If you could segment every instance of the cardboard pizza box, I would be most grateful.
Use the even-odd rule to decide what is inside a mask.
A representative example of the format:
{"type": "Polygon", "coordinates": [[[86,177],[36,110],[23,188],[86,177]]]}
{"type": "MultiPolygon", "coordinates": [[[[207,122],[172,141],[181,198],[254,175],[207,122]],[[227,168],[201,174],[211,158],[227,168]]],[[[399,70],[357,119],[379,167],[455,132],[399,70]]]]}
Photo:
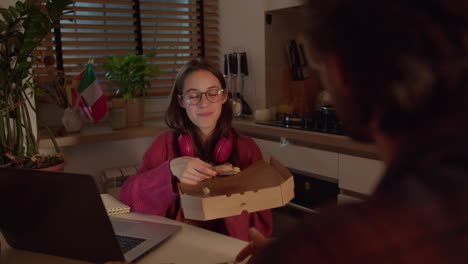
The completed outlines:
{"type": "Polygon", "coordinates": [[[224,176],[215,177],[209,180],[202,181],[196,185],[191,185],[179,183],[179,189],[181,197],[181,204],[185,218],[195,220],[199,220],[203,221],[237,215],[241,214],[243,211],[252,212],[283,206],[294,198],[294,182],[292,173],[277,160],[272,157],[269,163],[263,160],[259,160],[236,175],[224,176]]]}

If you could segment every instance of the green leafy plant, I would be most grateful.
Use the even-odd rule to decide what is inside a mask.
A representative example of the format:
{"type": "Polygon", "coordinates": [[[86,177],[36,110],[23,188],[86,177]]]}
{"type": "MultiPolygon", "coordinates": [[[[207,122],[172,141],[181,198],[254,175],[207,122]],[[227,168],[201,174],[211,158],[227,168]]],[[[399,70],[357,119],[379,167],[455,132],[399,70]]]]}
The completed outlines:
{"type": "Polygon", "coordinates": [[[125,99],[130,99],[145,95],[145,87],[150,86],[149,78],[156,77],[160,72],[158,67],[154,64],[150,64],[150,58],[154,57],[156,53],[152,52],[144,55],[131,54],[122,56],[120,55],[109,56],[103,64],[104,67],[107,71],[106,78],[113,81],[117,81],[119,86],[117,91],[117,95],[125,99]]]}
{"type": "MultiPolygon", "coordinates": [[[[32,70],[33,60],[32,52],[48,34],[53,28],[58,26],[61,16],[70,12],[66,9],[72,2],[68,0],[50,0],[45,2],[45,9],[41,8],[38,1],[28,0],[24,1],[18,1],[12,6],[0,9],[0,167],[20,167],[39,168],[54,165],[49,163],[64,161],[59,154],[53,157],[40,155],[38,147],[38,141],[32,120],[36,110],[34,106],[35,94],[35,89],[32,70]]],[[[57,153],[60,152],[52,134],[49,129],[45,127],[54,143],[57,153]]]]}

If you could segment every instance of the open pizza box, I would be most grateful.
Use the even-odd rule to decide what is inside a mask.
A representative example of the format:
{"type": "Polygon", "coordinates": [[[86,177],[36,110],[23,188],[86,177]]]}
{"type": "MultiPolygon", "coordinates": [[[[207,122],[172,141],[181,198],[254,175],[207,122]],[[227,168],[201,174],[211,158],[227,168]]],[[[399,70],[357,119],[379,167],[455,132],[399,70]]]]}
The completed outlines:
{"type": "Polygon", "coordinates": [[[282,165],[278,160],[271,158],[269,163],[263,160],[259,160],[247,168],[237,174],[229,176],[220,176],[207,180],[201,182],[196,185],[191,185],[180,183],[179,188],[181,199],[181,204],[185,218],[195,220],[208,220],[238,215],[244,211],[253,212],[282,206],[286,204],[294,198],[294,184],[293,177],[287,168],[282,165]]]}

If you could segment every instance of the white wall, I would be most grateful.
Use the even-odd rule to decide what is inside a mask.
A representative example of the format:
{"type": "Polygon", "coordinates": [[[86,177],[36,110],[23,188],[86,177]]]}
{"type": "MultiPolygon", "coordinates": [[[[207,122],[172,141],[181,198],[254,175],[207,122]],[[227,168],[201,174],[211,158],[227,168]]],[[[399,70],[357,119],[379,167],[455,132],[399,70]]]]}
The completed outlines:
{"type": "Polygon", "coordinates": [[[99,177],[104,169],[140,164],[142,160],[145,151],[153,141],[154,137],[148,137],[144,138],[138,138],[129,140],[125,140],[90,144],[84,144],[71,147],[66,147],[62,149],[66,162],[65,170],[71,172],[94,175],[99,177]]]}
{"type": "Polygon", "coordinates": [[[249,75],[245,80],[245,99],[253,110],[261,108],[265,108],[265,44],[264,23],[264,2],[259,0],[219,0],[220,36],[220,49],[221,55],[225,53],[236,51],[246,51],[248,57],[249,75]]]}
{"type": "MultiPolygon", "coordinates": [[[[157,135],[151,137],[138,138],[126,140],[112,141],[89,144],[83,144],[66,147],[62,147],[61,151],[65,159],[65,171],[68,172],[93,175],[97,179],[103,175],[103,170],[113,168],[122,168],[141,164],[144,153],[157,135]]],[[[53,149],[47,148],[41,148],[42,153],[50,154],[55,153],[53,149]]]]}
{"type": "MultiPolygon", "coordinates": [[[[266,65],[272,58],[266,58],[265,47],[270,44],[265,42],[265,11],[272,11],[302,5],[304,0],[219,0],[220,36],[220,49],[221,55],[233,51],[246,51],[248,56],[249,68],[249,75],[245,81],[245,99],[253,110],[272,107],[276,106],[279,102],[279,95],[278,88],[273,87],[269,87],[267,78],[277,86],[279,87],[282,82],[282,73],[278,74],[277,71],[266,71],[266,65]]],[[[296,26],[289,28],[293,31],[297,31],[296,26]]],[[[275,56],[283,56],[281,52],[275,56]]]]}

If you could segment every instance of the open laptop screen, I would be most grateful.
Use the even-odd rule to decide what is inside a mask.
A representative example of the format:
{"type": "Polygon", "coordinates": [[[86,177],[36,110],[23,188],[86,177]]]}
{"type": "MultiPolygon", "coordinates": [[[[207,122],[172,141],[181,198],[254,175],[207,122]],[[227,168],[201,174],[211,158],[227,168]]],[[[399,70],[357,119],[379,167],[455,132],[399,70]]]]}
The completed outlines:
{"type": "Polygon", "coordinates": [[[104,262],[110,260],[124,261],[123,256],[116,239],[111,224],[103,206],[96,184],[92,176],[66,173],[55,173],[32,170],[25,170],[0,168],[0,230],[11,247],[77,259],[96,262],[104,262]]]}

